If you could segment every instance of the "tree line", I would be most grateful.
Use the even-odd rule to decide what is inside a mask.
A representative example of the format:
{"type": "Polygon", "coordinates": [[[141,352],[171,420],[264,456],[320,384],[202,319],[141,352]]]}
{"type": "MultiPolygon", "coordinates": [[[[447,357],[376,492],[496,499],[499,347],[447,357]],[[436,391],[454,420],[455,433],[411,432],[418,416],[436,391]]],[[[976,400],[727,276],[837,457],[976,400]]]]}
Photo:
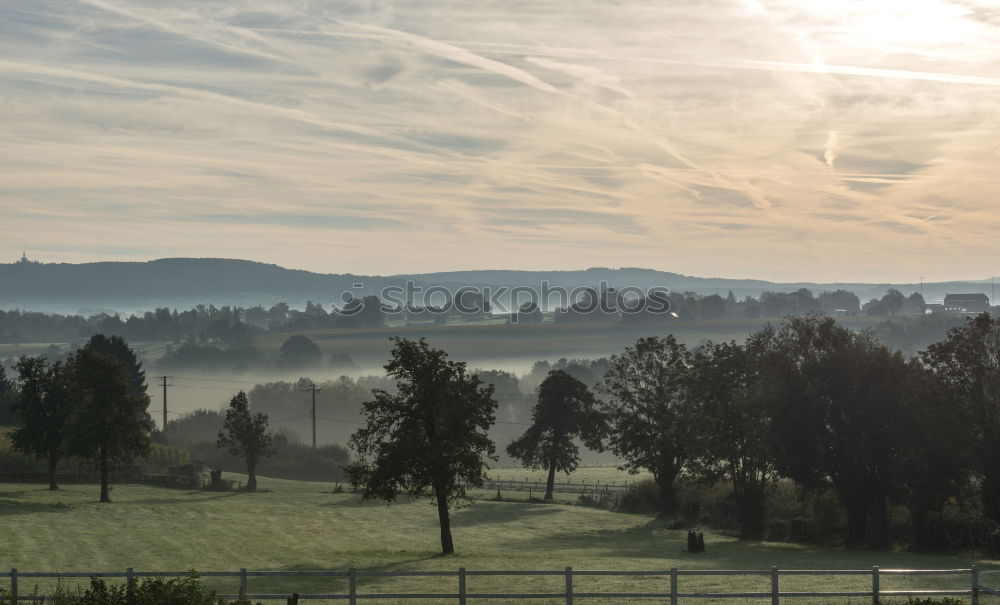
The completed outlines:
{"type": "MultiPolygon", "coordinates": [[[[649,471],[657,487],[660,515],[673,516],[677,511],[677,481],[680,476],[728,483],[737,506],[741,533],[746,538],[764,537],[769,492],[782,480],[792,481],[804,492],[831,488],[847,516],[847,544],[881,549],[890,545],[889,505],[903,505],[909,511],[916,547],[927,544],[926,520],[952,499],[974,494],[981,505],[981,514],[995,525],[1000,521],[1000,321],[984,313],[951,330],[946,338],[911,357],[885,347],[871,331],[854,332],[821,315],[794,317],[752,333],[744,343],[706,343],[691,350],[671,336],[642,338],[608,361],[609,367],[594,389],[560,369],[551,370],[539,387],[530,427],[505,448],[527,467],[548,470],[546,497],[551,499],[555,472],[571,472],[579,461],[579,445],[615,453],[625,471],[649,471]]],[[[366,497],[393,501],[400,493],[434,498],[438,506],[443,552],[454,551],[449,528],[449,506],[466,498],[467,485],[481,485],[496,447],[487,434],[497,411],[494,387],[426,343],[397,339],[386,373],[398,383],[394,391],[376,389],[362,407],[368,424],[351,437],[358,460],[348,470],[352,482],[366,497]]]]}
{"type": "Polygon", "coordinates": [[[51,362],[43,357],[22,357],[16,365],[18,395],[10,405],[18,424],[10,436],[15,449],[45,459],[47,463],[50,489],[57,489],[56,473],[61,458],[72,456],[95,463],[100,477],[100,502],[109,502],[109,474],[113,466],[128,462],[149,452],[151,443],[148,436],[154,425],[147,411],[149,403],[144,374],[133,352],[121,338],[96,335],[64,361],[51,362]]]}
{"type": "MultiPolygon", "coordinates": [[[[214,343],[229,349],[241,350],[251,346],[255,336],[268,331],[295,331],[332,328],[365,328],[382,327],[390,317],[409,323],[444,323],[451,317],[478,320],[492,318],[490,304],[480,293],[464,292],[460,301],[450,301],[439,307],[410,306],[404,309],[389,305],[375,296],[353,299],[338,310],[308,301],[303,309],[292,309],[284,301],[270,306],[228,306],[200,305],[188,310],[161,308],[125,316],[109,312],[64,315],[18,310],[0,311],[0,343],[49,342],[73,342],[99,334],[118,336],[130,341],[164,341],[178,343],[214,343]]],[[[880,316],[917,315],[923,313],[924,300],[918,292],[907,296],[894,289],[864,303],[853,293],[842,289],[814,294],[805,288],[792,292],[763,292],[759,299],[748,295],[738,300],[730,290],[727,296],[698,294],[691,292],[672,292],[665,296],[674,315],[641,313],[623,314],[616,310],[624,305],[612,291],[589,288],[581,294],[582,301],[574,301],[554,313],[555,321],[615,320],[625,322],[800,316],[812,313],[880,316]]],[[[536,303],[525,302],[511,314],[511,319],[524,324],[538,323],[544,315],[536,303]]]]}
{"type": "MultiPolygon", "coordinates": [[[[99,473],[100,502],[110,502],[110,473],[113,468],[122,466],[149,454],[156,434],[148,409],[149,403],[145,374],[134,352],[122,338],[115,336],[96,335],[64,360],[52,361],[42,356],[22,356],[15,366],[17,377],[13,382],[0,372],[0,396],[8,406],[15,427],[9,436],[14,450],[46,460],[49,489],[58,490],[57,471],[60,460],[70,457],[93,463],[99,473]]],[[[232,398],[221,427],[215,436],[216,445],[244,461],[248,475],[247,490],[256,489],[256,469],[262,460],[273,455],[276,450],[267,415],[250,411],[246,394],[241,391],[232,398]]]]}

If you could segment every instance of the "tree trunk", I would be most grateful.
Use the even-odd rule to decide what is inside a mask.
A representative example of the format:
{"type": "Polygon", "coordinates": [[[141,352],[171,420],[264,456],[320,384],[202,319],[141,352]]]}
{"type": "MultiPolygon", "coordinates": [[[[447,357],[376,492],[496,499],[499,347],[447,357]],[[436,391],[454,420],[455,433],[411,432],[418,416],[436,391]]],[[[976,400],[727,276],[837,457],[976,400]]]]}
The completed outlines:
{"type": "Polygon", "coordinates": [[[256,476],[255,471],[255,465],[249,465],[248,468],[248,479],[246,487],[246,491],[255,491],[257,486],[256,476]]]}
{"type": "Polygon", "coordinates": [[[992,461],[1000,462],[1000,457],[993,457],[994,459],[987,463],[984,459],[983,477],[981,488],[981,495],[985,516],[995,521],[1000,522],[1000,469],[993,467],[992,461]]]}
{"type": "Polygon", "coordinates": [[[927,550],[930,545],[930,541],[927,528],[927,508],[920,502],[910,504],[911,529],[912,535],[911,540],[913,548],[918,551],[922,551],[927,550]]]}
{"type": "Polygon", "coordinates": [[[886,549],[890,546],[888,509],[886,498],[881,488],[872,486],[868,494],[867,510],[868,516],[866,538],[866,547],[873,549],[886,549]]]}
{"type": "Polygon", "coordinates": [[[443,485],[436,483],[434,488],[438,511],[440,530],[440,535],[442,550],[442,554],[454,554],[454,547],[450,527],[450,519],[448,506],[447,491],[443,485]]]}
{"type": "Polygon", "coordinates": [[[867,504],[864,499],[856,496],[846,496],[842,494],[842,502],[846,510],[847,516],[847,542],[849,546],[855,547],[859,547],[864,545],[867,532],[867,523],[868,509],[867,504]]]}
{"type": "Polygon", "coordinates": [[[110,502],[109,491],[109,465],[108,456],[106,448],[102,446],[100,449],[100,461],[99,459],[101,488],[100,489],[100,502],[105,503],[110,502]]]}
{"type": "Polygon", "coordinates": [[[654,479],[659,489],[659,517],[667,517],[675,515],[677,511],[677,496],[674,484],[674,480],[679,472],[679,468],[670,467],[659,470],[654,475],[654,479]]]}
{"type": "Polygon", "coordinates": [[[545,497],[544,496],[545,501],[551,502],[553,500],[554,482],[555,474],[556,470],[556,466],[554,462],[550,462],[547,479],[545,497]]]}
{"type": "Polygon", "coordinates": [[[57,465],[59,457],[57,453],[50,452],[48,458],[48,467],[49,489],[52,490],[58,490],[56,471],[57,473],[57,465]]]}
{"type": "Polygon", "coordinates": [[[744,492],[741,499],[740,505],[741,539],[762,540],[765,536],[767,523],[766,522],[766,495],[755,490],[751,489],[744,492]]]}

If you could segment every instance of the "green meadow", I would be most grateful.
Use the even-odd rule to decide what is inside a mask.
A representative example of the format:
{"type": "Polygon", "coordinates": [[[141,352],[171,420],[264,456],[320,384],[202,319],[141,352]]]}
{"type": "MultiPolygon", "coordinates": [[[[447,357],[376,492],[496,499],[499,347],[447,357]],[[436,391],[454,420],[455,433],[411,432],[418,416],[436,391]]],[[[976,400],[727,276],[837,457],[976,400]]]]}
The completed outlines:
{"type": "MultiPolygon", "coordinates": [[[[334,493],[336,485],[261,478],[257,493],[192,491],[132,485],[115,485],[111,504],[98,504],[96,485],[67,485],[55,493],[38,484],[0,484],[0,566],[25,571],[161,571],[312,570],[454,570],[461,566],[471,570],[563,570],[566,566],[586,570],[743,569],[867,569],[876,564],[884,568],[965,568],[974,562],[983,567],[983,584],[1000,584],[1000,563],[961,554],[923,554],[836,549],[785,543],[749,542],[706,531],[706,553],[686,553],[686,530],[669,529],[669,523],[645,515],[627,514],[576,505],[568,495],[555,504],[526,503],[524,494],[508,494],[522,501],[493,501],[489,492],[478,493],[481,499],[452,513],[457,555],[440,557],[436,510],[428,501],[363,504],[355,493],[334,493]]],[[[294,579],[250,578],[249,592],[345,592],[346,580],[315,578],[294,579]]],[[[562,591],[560,577],[495,578],[478,577],[469,579],[470,592],[562,591]]],[[[358,589],[365,592],[448,591],[454,588],[448,578],[362,578],[358,589]]],[[[681,577],[681,591],[766,591],[770,586],[766,577],[681,577]]],[[[866,576],[840,577],[782,577],[782,590],[867,590],[871,584],[866,576]]],[[[661,591],[665,578],[578,578],[577,591],[661,591]]],[[[923,576],[883,577],[881,589],[967,588],[967,575],[934,580],[923,576]]],[[[613,469],[583,469],[573,480],[621,480],[629,478],[613,469]]],[[[236,580],[210,578],[205,582],[221,592],[236,592],[236,580]]],[[[490,474],[523,476],[527,472],[500,468],[490,474]]],[[[36,583],[21,579],[21,594],[27,594],[36,583]]],[[[40,581],[37,588],[45,593],[54,586],[40,581]]]]}

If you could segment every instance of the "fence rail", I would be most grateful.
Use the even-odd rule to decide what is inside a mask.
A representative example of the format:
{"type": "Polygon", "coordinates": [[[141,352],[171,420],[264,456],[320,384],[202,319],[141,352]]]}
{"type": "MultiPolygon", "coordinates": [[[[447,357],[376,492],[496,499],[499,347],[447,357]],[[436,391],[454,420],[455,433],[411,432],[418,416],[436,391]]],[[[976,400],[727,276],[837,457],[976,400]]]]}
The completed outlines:
{"type": "MultiPolygon", "coordinates": [[[[240,592],[235,594],[217,594],[218,598],[233,599],[241,597],[264,600],[345,600],[354,605],[360,600],[378,599],[439,599],[456,600],[459,605],[466,605],[468,599],[557,599],[573,605],[575,598],[631,599],[640,598],[669,599],[670,605],[678,605],[679,599],[771,598],[771,605],[779,605],[782,598],[819,597],[855,597],[870,598],[872,605],[878,605],[881,597],[898,596],[935,596],[970,597],[971,605],[979,605],[981,594],[1000,596],[997,590],[980,585],[978,568],[974,565],[967,569],[922,570],[918,569],[881,569],[877,567],[860,570],[782,570],[775,567],[765,570],[683,570],[673,567],[668,570],[638,571],[614,570],[574,570],[571,566],[561,570],[518,570],[514,571],[470,570],[461,567],[453,571],[370,571],[351,568],[345,571],[254,571],[242,568],[238,571],[210,571],[197,573],[201,577],[222,577],[239,578],[240,592]],[[343,578],[347,580],[347,593],[292,594],[250,593],[248,587],[250,577],[343,578]],[[467,591],[467,578],[486,577],[552,576],[565,578],[565,590],[558,592],[512,593],[477,593],[467,591]],[[452,592],[404,593],[358,593],[357,579],[365,577],[389,578],[404,577],[453,578],[456,590],[452,592]],[[678,579],[686,576],[761,576],[770,578],[770,590],[761,592],[681,592],[678,579]],[[583,577],[659,577],[669,580],[669,591],[653,592],[590,592],[574,590],[574,579],[583,577]],[[871,576],[871,591],[780,591],[780,576],[871,576]],[[880,577],[895,575],[970,576],[968,589],[916,590],[880,590],[880,577]]],[[[192,571],[139,571],[129,568],[123,572],[54,572],[20,571],[13,567],[9,572],[0,573],[9,579],[10,602],[52,600],[52,595],[19,595],[19,580],[27,578],[124,578],[127,584],[144,577],[189,577],[192,571]]]]}
{"type": "MultiPolygon", "coordinates": [[[[628,488],[628,483],[622,484],[611,482],[598,482],[593,483],[581,482],[553,482],[554,492],[565,493],[588,494],[594,495],[599,494],[624,494],[628,488]]],[[[546,488],[546,480],[511,480],[487,479],[480,489],[497,489],[509,491],[545,493],[546,488]]]]}

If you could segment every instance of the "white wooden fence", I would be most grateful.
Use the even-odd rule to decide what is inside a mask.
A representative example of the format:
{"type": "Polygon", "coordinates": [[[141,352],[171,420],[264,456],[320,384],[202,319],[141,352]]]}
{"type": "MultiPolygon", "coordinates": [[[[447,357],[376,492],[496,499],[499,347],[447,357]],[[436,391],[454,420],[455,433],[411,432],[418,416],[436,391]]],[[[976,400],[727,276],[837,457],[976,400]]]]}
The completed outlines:
{"type": "MultiPolygon", "coordinates": [[[[980,605],[980,594],[1000,596],[999,591],[980,585],[978,568],[974,565],[967,569],[926,570],[873,568],[861,570],[781,570],[775,567],[768,570],[681,570],[675,567],[668,570],[652,571],[612,571],[576,570],[568,566],[564,570],[476,571],[461,567],[453,571],[369,571],[354,569],[343,571],[253,571],[243,568],[238,571],[198,572],[199,577],[226,577],[239,578],[240,594],[218,594],[219,598],[234,599],[241,595],[250,599],[269,600],[286,600],[290,603],[303,599],[345,600],[354,605],[361,600],[398,600],[421,599],[455,600],[460,605],[466,605],[469,599],[551,599],[573,605],[575,599],[669,599],[670,605],[677,605],[681,599],[718,599],[737,598],[770,599],[772,605],[779,605],[782,598],[827,597],[870,598],[872,605],[878,605],[882,597],[920,597],[935,596],[968,597],[972,605],[980,605]],[[556,592],[513,593],[477,593],[467,591],[468,578],[484,576],[502,577],[553,576],[564,578],[564,590],[556,592]],[[249,578],[308,578],[325,577],[346,579],[347,592],[320,594],[287,594],[253,593],[249,591],[249,578]],[[691,576],[761,576],[770,579],[770,590],[765,592],[690,592],[681,590],[681,578],[691,576]],[[447,592],[407,593],[365,593],[358,590],[358,578],[398,578],[420,577],[448,579],[455,589],[447,592]],[[784,576],[870,576],[872,590],[831,592],[813,591],[781,591],[780,580],[784,576]],[[659,592],[583,592],[574,589],[574,579],[586,577],[660,577],[666,590],[659,592]],[[907,590],[880,590],[880,578],[891,575],[952,576],[969,575],[967,589],[907,590]]],[[[49,600],[52,596],[19,594],[19,583],[30,578],[122,578],[129,583],[141,577],[189,577],[193,572],[136,571],[130,568],[123,572],[26,572],[13,568],[7,573],[0,573],[9,579],[9,597],[11,602],[49,600]]]]}

